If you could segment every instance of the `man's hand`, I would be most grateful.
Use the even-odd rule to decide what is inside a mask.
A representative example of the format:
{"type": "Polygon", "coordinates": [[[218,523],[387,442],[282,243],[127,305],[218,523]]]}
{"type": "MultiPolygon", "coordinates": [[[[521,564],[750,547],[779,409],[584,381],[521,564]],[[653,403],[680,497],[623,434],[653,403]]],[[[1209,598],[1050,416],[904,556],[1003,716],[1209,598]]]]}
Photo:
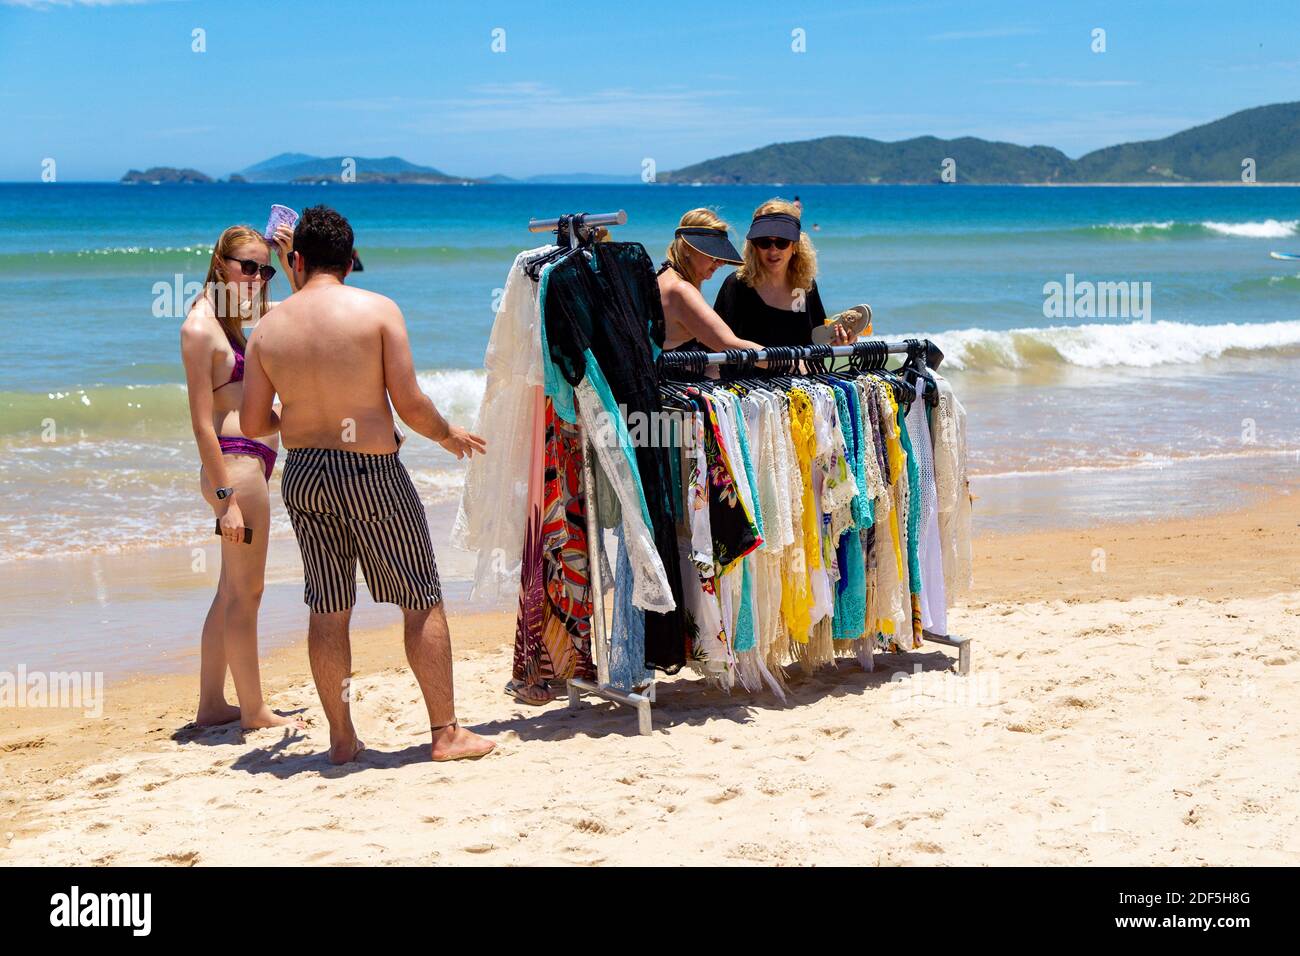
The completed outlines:
{"type": "Polygon", "coordinates": [[[448,435],[437,443],[459,460],[476,453],[484,454],[486,449],[486,443],[484,439],[458,426],[448,423],[448,435]]]}

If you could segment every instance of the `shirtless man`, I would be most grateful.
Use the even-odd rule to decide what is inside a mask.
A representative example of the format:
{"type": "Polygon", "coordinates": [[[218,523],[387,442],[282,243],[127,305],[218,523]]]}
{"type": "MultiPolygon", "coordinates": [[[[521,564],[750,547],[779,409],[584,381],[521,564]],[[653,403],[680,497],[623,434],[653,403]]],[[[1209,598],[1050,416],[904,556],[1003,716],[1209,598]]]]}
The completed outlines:
{"type": "Polygon", "coordinates": [[[352,723],[346,683],[351,675],[350,621],[358,559],[373,600],[403,607],[406,655],[424,696],[432,730],[432,759],[441,761],[485,756],[495,744],[459,726],[455,715],[450,641],[424,508],[399,456],[392,409],[412,428],[460,458],[486,449],[483,439],[447,422],[419,387],[402,312],[388,297],[343,285],[352,264],[353,231],[344,217],[319,205],[304,211],[295,228],[293,266],[298,291],[266,314],[248,341],[240,420],[246,434],[270,432],[273,396],[280,396],[279,432],[288,453],[282,476],[282,495],[302,553],[309,618],[309,653],[313,677],[330,726],[329,760],[337,765],[352,760],[364,749],[352,723]]]}

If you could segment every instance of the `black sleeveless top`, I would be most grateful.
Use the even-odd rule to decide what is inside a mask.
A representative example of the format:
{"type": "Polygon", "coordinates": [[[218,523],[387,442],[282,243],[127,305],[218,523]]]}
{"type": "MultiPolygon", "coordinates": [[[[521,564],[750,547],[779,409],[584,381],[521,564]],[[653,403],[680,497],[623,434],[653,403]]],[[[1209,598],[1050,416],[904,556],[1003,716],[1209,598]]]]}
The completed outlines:
{"type": "Polygon", "coordinates": [[[806,346],[812,344],[811,333],[813,328],[824,323],[827,315],[814,280],[805,297],[805,310],[797,311],[776,308],[766,303],[755,289],[744,282],[733,272],[724,281],[715,300],[714,309],[738,337],[773,346],[806,346]]]}

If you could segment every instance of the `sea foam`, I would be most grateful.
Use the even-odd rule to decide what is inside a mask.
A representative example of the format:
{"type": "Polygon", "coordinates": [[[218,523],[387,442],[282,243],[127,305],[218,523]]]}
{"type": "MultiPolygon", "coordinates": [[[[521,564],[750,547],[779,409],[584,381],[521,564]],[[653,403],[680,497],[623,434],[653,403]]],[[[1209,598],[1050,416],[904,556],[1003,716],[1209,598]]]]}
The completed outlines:
{"type": "Polygon", "coordinates": [[[1076,326],[1031,327],[997,331],[974,328],[927,335],[945,354],[944,367],[969,370],[999,368],[1014,369],[1050,362],[1087,368],[1136,367],[1193,363],[1218,357],[1230,351],[1253,352],[1281,352],[1300,349],[1300,321],[1251,324],[1196,325],[1164,321],[1138,322],[1122,324],[1088,324],[1076,326]]]}

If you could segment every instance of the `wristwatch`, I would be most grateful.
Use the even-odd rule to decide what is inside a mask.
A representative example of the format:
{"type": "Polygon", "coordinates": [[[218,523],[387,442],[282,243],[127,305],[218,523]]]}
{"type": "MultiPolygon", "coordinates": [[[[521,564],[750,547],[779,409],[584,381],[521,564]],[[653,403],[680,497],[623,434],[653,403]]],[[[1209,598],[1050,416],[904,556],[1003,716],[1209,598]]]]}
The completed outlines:
{"type": "Polygon", "coordinates": [[[224,500],[234,494],[236,489],[233,487],[219,487],[215,489],[215,496],[220,500],[224,500]]]}

